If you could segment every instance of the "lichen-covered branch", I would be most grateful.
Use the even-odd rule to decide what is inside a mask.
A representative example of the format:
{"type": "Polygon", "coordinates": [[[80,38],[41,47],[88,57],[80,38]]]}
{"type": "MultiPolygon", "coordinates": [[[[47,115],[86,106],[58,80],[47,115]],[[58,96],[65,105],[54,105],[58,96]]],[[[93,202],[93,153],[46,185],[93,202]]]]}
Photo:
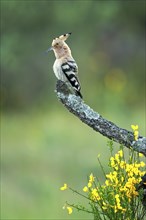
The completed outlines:
{"type": "Polygon", "coordinates": [[[105,119],[98,113],[93,110],[87,105],[84,102],[81,98],[75,95],[70,93],[68,86],[66,84],[59,80],[56,85],[56,91],[58,99],[60,100],[69,111],[75,115],[83,122],[98,132],[110,139],[125,146],[129,148],[132,147],[135,151],[143,153],[146,157],[146,138],[141,136],[139,136],[137,141],[134,140],[134,136],[133,133],[125,129],[119,127],[112,122],[105,119]]]}

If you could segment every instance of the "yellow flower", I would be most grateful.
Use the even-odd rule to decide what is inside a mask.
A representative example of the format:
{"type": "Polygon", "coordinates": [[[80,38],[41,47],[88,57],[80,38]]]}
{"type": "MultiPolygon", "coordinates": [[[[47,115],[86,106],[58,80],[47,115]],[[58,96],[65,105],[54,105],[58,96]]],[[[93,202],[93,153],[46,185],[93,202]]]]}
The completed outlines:
{"type": "Polygon", "coordinates": [[[141,153],[139,153],[139,157],[143,157],[144,155],[141,153]]]}
{"type": "Polygon", "coordinates": [[[106,180],[105,182],[106,186],[109,186],[110,185],[109,180],[106,180]]]}
{"type": "Polygon", "coordinates": [[[110,163],[111,167],[114,167],[115,165],[115,161],[114,157],[111,157],[110,159],[110,163]]]}
{"type": "Polygon", "coordinates": [[[66,209],[67,207],[68,213],[68,214],[72,214],[73,210],[72,207],[67,206],[66,209]]]}
{"type": "Polygon", "coordinates": [[[106,175],[107,179],[109,179],[108,182],[105,183],[111,185],[110,182],[114,185],[113,186],[117,185],[119,181],[117,177],[117,174],[119,174],[115,171],[111,172],[110,173],[106,175]]]}
{"type": "Polygon", "coordinates": [[[126,169],[125,169],[127,173],[131,171],[131,169],[132,169],[130,164],[126,164],[126,169]]]}
{"type": "Polygon", "coordinates": [[[123,157],[123,151],[121,149],[118,153],[121,158],[123,157]]]}
{"type": "Polygon", "coordinates": [[[119,154],[115,154],[115,159],[119,164],[119,154]]]}
{"type": "Polygon", "coordinates": [[[102,209],[105,210],[109,207],[108,206],[104,201],[103,204],[102,209]]]}
{"type": "Polygon", "coordinates": [[[88,188],[89,188],[93,185],[92,184],[90,181],[88,184],[88,188]]]}
{"type": "Polygon", "coordinates": [[[107,207],[106,206],[102,206],[103,211],[104,210],[107,210],[107,207]]]}
{"type": "Polygon", "coordinates": [[[138,130],[138,125],[131,125],[131,127],[133,131],[138,130]]]}
{"type": "Polygon", "coordinates": [[[134,130],[134,137],[137,142],[139,133],[139,131],[138,133],[137,129],[135,132],[134,130]]]}
{"type": "Polygon", "coordinates": [[[122,175],[121,180],[122,183],[124,181],[124,177],[122,175]]]}
{"type": "Polygon", "coordinates": [[[116,205],[114,207],[114,211],[115,213],[118,212],[119,209],[121,211],[124,212],[127,210],[125,209],[121,206],[120,198],[119,194],[117,194],[115,195],[116,205]]]}
{"type": "Polygon", "coordinates": [[[92,184],[95,180],[95,178],[92,173],[91,173],[89,177],[88,187],[89,189],[92,185],[92,184]]]}
{"type": "Polygon", "coordinates": [[[142,160],[140,163],[141,168],[142,167],[145,167],[146,165],[142,160]]]}
{"type": "Polygon", "coordinates": [[[120,203],[119,194],[116,194],[115,197],[117,203],[120,203]]]}
{"type": "Polygon", "coordinates": [[[138,130],[138,125],[131,125],[132,130],[133,128],[134,134],[134,138],[137,142],[139,133],[138,130]]]}
{"type": "Polygon", "coordinates": [[[126,165],[126,162],[122,160],[119,165],[121,169],[124,169],[126,165]]]}
{"type": "Polygon", "coordinates": [[[63,183],[65,184],[61,187],[60,188],[61,191],[63,191],[67,189],[68,187],[66,183],[63,183]]]}
{"type": "Polygon", "coordinates": [[[84,192],[88,192],[88,187],[86,185],[83,189],[84,192]]]}
{"type": "Polygon", "coordinates": [[[93,183],[95,179],[95,178],[92,173],[91,173],[89,177],[89,182],[93,183]]]}
{"type": "Polygon", "coordinates": [[[97,189],[91,189],[91,199],[95,201],[96,201],[101,199],[98,193],[97,189]]]}

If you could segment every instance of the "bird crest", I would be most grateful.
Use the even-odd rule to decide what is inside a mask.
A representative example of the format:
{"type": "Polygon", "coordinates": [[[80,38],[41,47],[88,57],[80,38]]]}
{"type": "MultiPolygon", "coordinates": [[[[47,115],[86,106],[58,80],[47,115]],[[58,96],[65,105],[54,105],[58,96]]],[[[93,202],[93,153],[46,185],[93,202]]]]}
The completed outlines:
{"type": "Polygon", "coordinates": [[[72,33],[69,33],[61,35],[58,37],[53,39],[55,40],[59,39],[63,41],[66,41],[71,34],[72,33]]]}

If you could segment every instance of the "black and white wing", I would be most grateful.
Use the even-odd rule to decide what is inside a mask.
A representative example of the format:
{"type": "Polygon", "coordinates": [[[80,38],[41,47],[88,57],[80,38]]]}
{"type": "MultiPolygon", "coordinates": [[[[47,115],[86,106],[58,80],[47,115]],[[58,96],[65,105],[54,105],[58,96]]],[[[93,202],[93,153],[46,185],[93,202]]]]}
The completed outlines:
{"type": "Polygon", "coordinates": [[[74,89],[77,95],[79,95],[82,99],[82,94],[80,92],[81,87],[79,81],[77,77],[78,72],[78,68],[76,62],[72,60],[70,61],[66,61],[68,62],[63,63],[61,67],[63,72],[70,83],[71,85],[74,89]]]}

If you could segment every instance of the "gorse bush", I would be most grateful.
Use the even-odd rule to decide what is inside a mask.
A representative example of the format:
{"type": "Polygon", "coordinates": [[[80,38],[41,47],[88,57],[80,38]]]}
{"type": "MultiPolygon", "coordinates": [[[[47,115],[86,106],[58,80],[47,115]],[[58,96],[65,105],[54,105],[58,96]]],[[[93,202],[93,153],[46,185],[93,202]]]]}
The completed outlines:
{"type": "Polygon", "coordinates": [[[122,145],[116,154],[113,154],[113,141],[108,142],[110,149],[111,155],[109,159],[109,163],[110,173],[106,174],[100,160],[100,154],[98,157],[98,162],[102,170],[105,179],[102,184],[92,173],[89,175],[87,184],[83,188],[81,193],[73,189],[66,184],[59,189],[63,191],[68,189],[77,194],[83,197],[89,201],[89,207],[85,207],[81,205],[75,204],[71,204],[67,202],[63,208],[68,210],[68,214],[72,214],[73,209],[81,210],[93,214],[94,220],[103,220],[101,219],[110,220],[134,220],[143,219],[146,214],[146,210],[142,203],[143,195],[143,188],[138,190],[139,183],[143,180],[141,178],[144,176],[145,172],[144,170],[146,165],[142,159],[143,155],[133,151],[132,149],[129,149],[129,154],[127,158],[122,145]]]}

